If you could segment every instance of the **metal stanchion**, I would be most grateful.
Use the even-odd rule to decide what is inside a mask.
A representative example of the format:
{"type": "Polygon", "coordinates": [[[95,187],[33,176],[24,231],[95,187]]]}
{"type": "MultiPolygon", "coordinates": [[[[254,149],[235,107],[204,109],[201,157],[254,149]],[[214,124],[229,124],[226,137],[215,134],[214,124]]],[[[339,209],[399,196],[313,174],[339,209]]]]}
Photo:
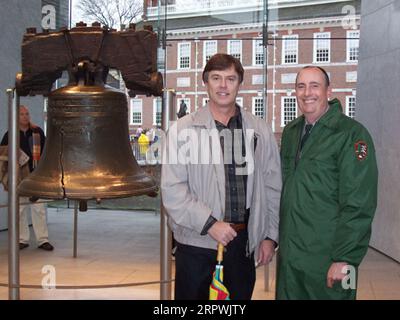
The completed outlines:
{"type": "MultiPolygon", "coordinates": [[[[268,72],[268,52],[267,48],[268,44],[268,1],[264,1],[264,6],[263,13],[264,11],[263,24],[263,52],[264,56],[263,71],[263,88],[264,110],[264,114],[265,120],[268,124],[268,94],[267,90],[268,78],[267,80],[268,72]]],[[[266,264],[264,267],[264,291],[269,292],[270,290],[270,278],[269,274],[270,268],[270,264],[266,264]]],[[[272,128],[274,128],[274,112],[273,110],[272,119],[272,128]]]]}
{"type": "Polygon", "coordinates": [[[172,247],[172,236],[171,232],[168,227],[167,223],[167,219],[165,210],[161,204],[160,223],[160,246],[161,274],[160,281],[161,279],[160,290],[160,300],[171,300],[171,290],[172,292],[171,282],[164,282],[169,281],[172,279],[171,251],[172,247]]]}
{"type": "MultiPolygon", "coordinates": [[[[160,289],[160,300],[171,300],[171,283],[170,281],[172,278],[171,251],[172,247],[172,234],[167,224],[167,219],[165,210],[162,205],[162,201],[161,200],[160,221],[160,276],[161,280],[160,289]]],[[[162,108],[162,129],[166,132],[169,127],[169,122],[176,119],[176,110],[174,106],[175,94],[174,89],[164,89],[164,94],[162,108]]]]}
{"type": "Polygon", "coordinates": [[[77,256],[77,238],[78,220],[78,201],[75,200],[74,203],[74,227],[73,244],[73,257],[76,258],[77,256]]]}
{"type": "Polygon", "coordinates": [[[15,89],[7,89],[8,99],[9,118],[8,131],[8,172],[9,176],[8,185],[8,241],[9,239],[8,248],[9,251],[8,256],[9,294],[9,300],[20,300],[20,291],[19,287],[20,283],[19,256],[19,200],[17,190],[19,170],[18,160],[19,154],[19,97],[15,89]]]}

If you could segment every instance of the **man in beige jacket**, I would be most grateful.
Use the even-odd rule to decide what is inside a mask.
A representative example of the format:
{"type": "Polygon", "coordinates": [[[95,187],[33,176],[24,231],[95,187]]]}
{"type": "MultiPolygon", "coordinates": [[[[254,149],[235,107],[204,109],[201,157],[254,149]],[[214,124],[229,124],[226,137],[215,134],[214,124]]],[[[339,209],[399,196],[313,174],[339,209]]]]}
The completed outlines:
{"type": "Polygon", "coordinates": [[[209,97],[209,102],[205,107],[183,117],[170,127],[164,147],[161,186],[163,203],[169,217],[169,224],[177,241],[175,289],[175,299],[208,299],[209,289],[216,260],[217,243],[221,243],[225,246],[224,259],[224,283],[230,293],[230,299],[251,299],[255,281],[255,260],[259,265],[271,262],[278,241],[279,207],[281,187],[281,172],[279,152],[274,136],[265,121],[244,110],[235,103],[244,73],[241,62],[228,54],[215,54],[208,62],[203,72],[203,78],[209,97]]]}

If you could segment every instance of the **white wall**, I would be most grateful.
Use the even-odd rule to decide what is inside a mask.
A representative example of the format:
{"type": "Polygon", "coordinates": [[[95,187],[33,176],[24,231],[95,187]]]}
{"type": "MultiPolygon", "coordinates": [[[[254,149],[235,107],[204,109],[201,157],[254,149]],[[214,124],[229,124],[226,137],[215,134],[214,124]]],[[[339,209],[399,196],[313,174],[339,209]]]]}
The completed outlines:
{"type": "Polygon", "coordinates": [[[379,171],[378,200],[378,206],[373,225],[373,231],[370,245],[378,250],[400,262],[400,138],[400,108],[399,104],[400,76],[400,0],[380,0],[378,1],[362,1],[361,33],[360,46],[360,57],[358,71],[356,118],[367,127],[373,137],[377,154],[379,171]]]}

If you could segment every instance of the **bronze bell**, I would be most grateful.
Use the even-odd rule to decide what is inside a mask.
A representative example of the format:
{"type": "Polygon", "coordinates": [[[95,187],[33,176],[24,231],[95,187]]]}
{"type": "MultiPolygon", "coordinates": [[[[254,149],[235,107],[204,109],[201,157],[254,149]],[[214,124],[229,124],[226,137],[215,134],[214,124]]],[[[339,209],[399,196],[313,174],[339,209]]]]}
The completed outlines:
{"type": "Polygon", "coordinates": [[[106,85],[69,85],[49,93],[48,99],[48,121],[46,145],[38,166],[19,186],[19,194],[52,199],[102,199],[147,194],[156,190],[155,182],[141,170],[134,157],[130,146],[127,117],[128,113],[126,95],[120,91],[106,85]]]}
{"type": "Polygon", "coordinates": [[[122,59],[113,60],[111,52],[107,48],[127,45],[126,52],[138,41],[142,50],[151,50],[150,54],[143,53],[142,62],[137,61],[137,52],[125,65],[120,65],[127,88],[132,90],[131,94],[140,93],[161,94],[162,78],[155,70],[154,47],[155,36],[148,31],[137,32],[132,30],[135,36],[128,38],[129,34],[125,32],[126,41],[121,42],[120,34],[115,32],[105,32],[101,27],[82,30],[77,28],[58,34],[52,34],[52,38],[41,35],[33,39],[31,34],[25,37],[22,50],[23,64],[27,68],[17,80],[17,89],[21,95],[44,93],[65,67],[69,70],[70,78],[69,84],[48,94],[47,126],[46,143],[38,166],[19,186],[19,195],[50,199],[73,199],[80,200],[116,198],[148,194],[154,196],[157,189],[155,181],[142,170],[135,159],[129,143],[127,95],[105,84],[109,66],[118,67],[122,59]],[[62,42],[62,48],[71,51],[67,56],[71,61],[58,61],[56,57],[42,65],[44,70],[40,70],[37,63],[29,63],[27,58],[41,46],[57,39],[62,42]],[[93,38],[84,51],[85,44],[92,34],[93,38]],[[137,67],[132,75],[131,61],[137,67]],[[53,72],[48,63],[55,64],[53,72]],[[96,50],[95,41],[100,43],[96,50]],[[91,53],[94,47],[95,59],[91,53]],[[80,48],[74,52],[73,48],[80,48]]]}

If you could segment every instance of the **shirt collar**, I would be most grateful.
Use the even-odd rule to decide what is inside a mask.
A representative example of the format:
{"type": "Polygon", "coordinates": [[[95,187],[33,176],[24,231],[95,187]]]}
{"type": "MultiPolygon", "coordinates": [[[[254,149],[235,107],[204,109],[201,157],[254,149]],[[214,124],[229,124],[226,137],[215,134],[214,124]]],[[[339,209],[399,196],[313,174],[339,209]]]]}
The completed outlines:
{"type": "Polygon", "coordinates": [[[235,107],[235,114],[229,119],[227,124],[226,126],[222,123],[217,120],[215,120],[216,125],[222,126],[227,128],[232,127],[233,124],[238,124],[233,126],[236,127],[241,126],[242,120],[241,115],[240,108],[237,104],[235,107]]]}
{"type": "Polygon", "coordinates": [[[309,123],[306,118],[305,116],[305,125],[311,124],[313,127],[328,111],[330,106],[329,105],[328,103],[324,111],[313,123],[309,123]]]}

